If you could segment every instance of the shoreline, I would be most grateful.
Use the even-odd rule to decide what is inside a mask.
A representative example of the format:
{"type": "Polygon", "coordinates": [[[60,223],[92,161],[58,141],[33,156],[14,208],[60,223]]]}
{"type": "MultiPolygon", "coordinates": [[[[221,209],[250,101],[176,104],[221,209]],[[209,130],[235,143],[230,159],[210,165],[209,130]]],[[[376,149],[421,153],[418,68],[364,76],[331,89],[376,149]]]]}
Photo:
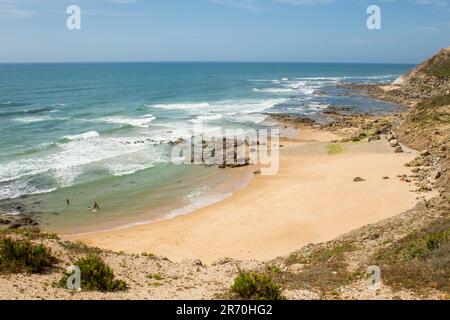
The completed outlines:
{"type": "MultiPolygon", "coordinates": [[[[395,175],[412,173],[403,164],[416,158],[417,152],[394,154],[386,141],[350,143],[342,154],[327,155],[327,146],[341,137],[334,132],[317,129],[310,125],[299,124],[300,132],[297,138],[281,138],[280,172],[274,176],[255,176],[248,185],[219,202],[173,218],[117,230],[95,232],[83,235],[62,235],[63,240],[80,241],[91,246],[134,254],[148,252],[179,261],[186,259],[200,259],[208,264],[226,257],[248,260],[267,260],[286,255],[307,244],[328,241],[361,227],[399,214],[411,208],[417,203],[416,194],[410,191],[410,186],[396,179],[395,175]],[[366,181],[362,183],[353,183],[353,178],[364,174],[366,181]],[[378,204],[377,198],[388,199],[393,203],[378,204]],[[383,180],[383,176],[390,176],[390,180],[383,180]],[[335,189],[336,185],[341,186],[338,193],[335,189]],[[299,195],[291,189],[298,189],[299,195]],[[289,214],[297,210],[297,215],[289,214]],[[361,216],[356,212],[365,212],[361,216]]],[[[286,130],[293,130],[292,123],[284,126],[286,130]]]]}
{"type": "MultiPolygon", "coordinates": [[[[121,224],[110,228],[91,231],[82,232],[70,234],[60,232],[56,232],[61,238],[68,237],[73,237],[86,236],[94,234],[104,233],[117,231],[124,230],[140,226],[143,226],[168,220],[174,219],[178,217],[194,213],[194,212],[221,202],[233,196],[237,192],[246,188],[250,184],[254,177],[246,177],[246,179],[235,180],[236,188],[228,193],[225,193],[221,195],[219,200],[215,200],[209,204],[203,204],[194,208],[187,209],[195,205],[193,203],[174,209],[166,213],[163,217],[155,218],[152,220],[146,220],[131,222],[123,224],[126,221],[121,221],[121,224]],[[176,211],[184,211],[181,213],[173,213],[176,211]]],[[[243,171],[250,171],[245,175],[249,175],[253,170],[250,165],[250,168],[243,168],[243,171]]],[[[204,200],[212,196],[207,195],[199,199],[204,200]]]]}

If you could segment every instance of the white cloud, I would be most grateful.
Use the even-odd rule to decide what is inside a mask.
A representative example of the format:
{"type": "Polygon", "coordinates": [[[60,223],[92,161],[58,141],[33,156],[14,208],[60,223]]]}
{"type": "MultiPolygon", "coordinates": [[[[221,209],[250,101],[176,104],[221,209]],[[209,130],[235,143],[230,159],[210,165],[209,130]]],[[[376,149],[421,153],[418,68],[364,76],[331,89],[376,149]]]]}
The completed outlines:
{"type": "Polygon", "coordinates": [[[7,1],[1,1],[0,4],[0,19],[31,19],[35,13],[35,12],[27,10],[23,10],[17,7],[14,3],[15,2],[7,1]]]}

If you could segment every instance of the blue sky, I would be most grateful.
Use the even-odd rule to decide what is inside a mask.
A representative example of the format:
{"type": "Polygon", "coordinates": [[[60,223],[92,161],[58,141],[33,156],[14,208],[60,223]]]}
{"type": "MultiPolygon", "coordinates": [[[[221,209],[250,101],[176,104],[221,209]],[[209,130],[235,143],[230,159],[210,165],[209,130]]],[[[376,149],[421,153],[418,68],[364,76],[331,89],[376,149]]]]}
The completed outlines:
{"type": "Polygon", "coordinates": [[[439,49],[450,45],[450,0],[238,0],[8,0],[0,0],[0,62],[146,61],[293,61],[316,62],[371,62],[416,63],[431,55],[439,49]],[[81,7],[82,13],[81,30],[69,31],[66,27],[66,8],[73,3],[81,7]],[[380,5],[382,12],[382,30],[369,31],[366,26],[367,15],[366,10],[370,4],[380,5]]]}

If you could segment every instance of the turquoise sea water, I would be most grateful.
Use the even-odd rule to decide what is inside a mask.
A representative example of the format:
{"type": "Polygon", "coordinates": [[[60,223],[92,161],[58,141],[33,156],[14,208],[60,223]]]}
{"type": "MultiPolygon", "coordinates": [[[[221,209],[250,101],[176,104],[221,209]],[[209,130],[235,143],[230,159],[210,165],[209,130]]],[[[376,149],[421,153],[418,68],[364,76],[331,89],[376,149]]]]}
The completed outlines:
{"type": "Polygon", "coordinates": [[[414,66],[407,65],[267,63],[93,63],[85,64],[0,64],[0,214],[34,213],[45,228],[71,233],[119,226],[129,222],[147,221],[183,213],[223,198],[240,186],[235,177],[245,175],[244,182],[251,178],[247,171],[223,173],[220,169],[171,164],[169,142],[192,135],[193,124],[202,120],[206,130],[219,126],[226,128],[270,126],[266,113],[303,114],[316,117],[329,105],[344,106],[367,112],[382,112],[394,110],[399,106],[372,100],[362,96],[347,96],[335,85],[340,82],[390,82],[414,66]],[[88,208],[95,201],[99,202],[103,208],[94,215],[88,208]]]}

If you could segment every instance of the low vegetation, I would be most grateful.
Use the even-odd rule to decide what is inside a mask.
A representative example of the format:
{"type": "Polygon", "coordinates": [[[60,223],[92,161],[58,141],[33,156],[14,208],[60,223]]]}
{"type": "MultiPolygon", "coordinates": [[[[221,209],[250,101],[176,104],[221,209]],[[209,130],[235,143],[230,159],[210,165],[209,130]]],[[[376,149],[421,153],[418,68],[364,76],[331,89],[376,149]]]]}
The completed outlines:
{"type": "Polygon", "coordinates": [[[100,252],[100,250],[96,248],[90,247],[80,242],[59,241],[60,246],[66,250],[70,251],[71,253],[80,254],[94,254],[98,252],[100,252]]]}
{"type": "Polygon", "coordinates": [[[46,247],[40,244],[34,245],[30,240],[18,239],[14,239],[10,237],[2,237],[0,240],[0,272],[7,273],[21,273],[25,272],[32,273],[40,273],[54,266],[57,260],[46,247]]]}
{"type": "Polygon", "coordinates": [[[274,283],[271,277],[265,274],[261,274],[254,272],[247,272],[241,271],[234,281],[230,291],[236,296],[241,299],[260,300],[283,300],[284,298],[282,295],[282,290],[280,286],[274,283]]]}
{"type": "Polygon", "coordinates": [[[416,232],[410,234],[387,248],[380,250],[373,258],[373,263],[378,265],[382,268],[384,282],[396,289],[406,288],[425,294],[433,289],[450,294],[450,220],[448,217],[434,221],[431,225],[416,232]]]}
{"type": "Polygon", "coordinates": [[[157,259],[157,256],[155,254],[147,252],[145,252],[141,254],[142,256],[147,257],[147,258],[152,260],[157,259]]]}
{"type": "Polygon", "coordinates": [[[157,273],[153,274],[150,274],[146,276],[149,279],[153,279],[157,281],[159,281],[163,280],[163,276],[162,278],[161,274],[157,273]]]}
{"type": "Polygon", "coordinates": [[[434,59],[436,60],[432,61],[428,69],[428,74],[432,75],[439,78],[449,78],[450,76],[450,59],[434,59]]]}
{"type": "MultiPolygon", "coordinates": [[[[93,254],[91,254],[86,257],[78,260],[73,264],[81,269],[81,288],[84,290],[92,291],[113,292],[125,290],[127,287],[126,283],[122,280],[117,280],[112,269],[98,256],[93,254]]],[[[61,279],[59,284],[63,287],[66,287],[67,280],[72,274],[65,273],[61,279]]]]}
{"type": "Polygon", "coordinates": [[[302,265],[302,271],[297,273],[289,271],[275,277],[281,284],[285,285],[290,289],[306,289],[320,292],[323,297],[331,295],[339,288],[361,277],[361,274],[357,272],[349,272],[345,256],[356,250],[355,245],[349,242],[345,242],[336,244],[330,247],[317,247],[305,252],[300,252],[292,254],[285,260],[285,264],[289,266],[296,265],[302,265]]]}
{"type": "Polygon", "coordinates": [[[450,104],[450,95],[446,95],[442,96],[438,96],[424,101],[418,105],[417,109],[412,112],[410,117],[411,121],[411,125],[410,126],[416,130],[419,129],[423,131],[427,130],[429,131],[439,127],[445,127],[450,125],[450,104]]]}
{"type": "Polygon", "coordinates": [[[54,233],[48,233],[44,232],[37,228],[20,228],[14,229],[10,228],[6,228],[4,229],[0,229],[0,236],[6,237],[11,236],[17,236],[31,240],[59,240],[58,236],[54,233]]]}
{"type": "Polygon", "coordinates": [[[442,95],[444,96],[439,96],[428,99],[419,104],[419,109],[427,109],[445,106],[448,105],[450,105],[450,95],[442,95]]]}
{"type": "Polygon", "coordinates": [[[342,144],[335,143],[327,145],[327,151],[328,155],[335,155],[340,154],[344,152],[345,152],[345,148],[342,144]]]}

